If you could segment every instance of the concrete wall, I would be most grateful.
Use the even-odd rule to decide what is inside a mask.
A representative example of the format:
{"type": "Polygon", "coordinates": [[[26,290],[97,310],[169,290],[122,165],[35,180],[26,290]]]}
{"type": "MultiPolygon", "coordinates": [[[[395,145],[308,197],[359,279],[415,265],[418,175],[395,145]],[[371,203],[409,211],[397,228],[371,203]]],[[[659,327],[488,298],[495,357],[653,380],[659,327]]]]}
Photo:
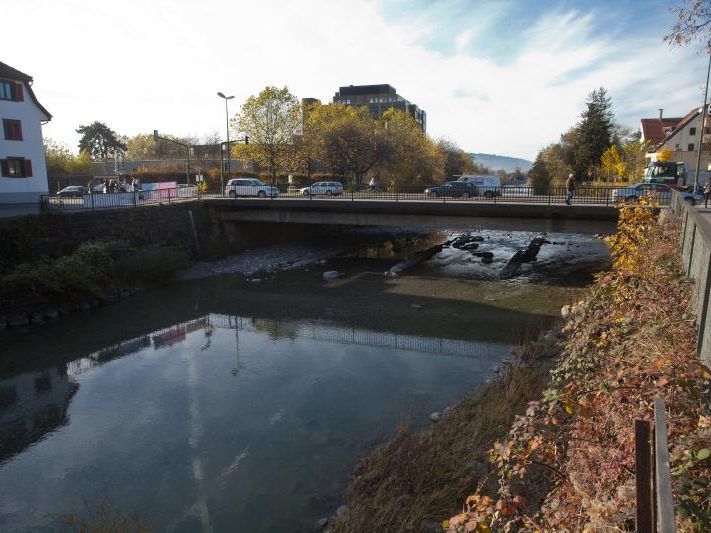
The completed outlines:
{"type": "Polygon", "coordinates": [[[20,157],[31,160],[33,177],[23,178],[9,178],[0,176],[0,204],[13,203],[27,203],[38,202],[40,194],[47,194],[48,188],[46,166],[42,136],[41,122],[46,119],[45,114],[34,104],[25,83],[23,101],[16,101],[0,100],[0,159],[11,157],[20,157]],[[6,141],[2,127],[2,119],[9,119],[20,120],[23,137],[22,141],[6,141]]]}
{"type": "Polygon", "coordinates": [[[680,195],[675,194],[672,203],[672,210],[681,220],[681,248],[683,267],[687,275],[695,281],[693,293],[693,302],[698,330],[697,350],[703,362],[707,365],[711,364],[711,321],[708,310],[711,293],[711,224],[707,218],[682,200],[680,195]]]}

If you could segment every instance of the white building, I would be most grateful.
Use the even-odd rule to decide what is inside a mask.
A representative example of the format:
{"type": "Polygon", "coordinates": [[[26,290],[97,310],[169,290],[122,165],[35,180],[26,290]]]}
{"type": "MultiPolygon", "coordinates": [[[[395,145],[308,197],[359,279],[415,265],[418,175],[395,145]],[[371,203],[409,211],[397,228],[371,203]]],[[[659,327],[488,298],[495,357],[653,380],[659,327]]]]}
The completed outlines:
{"type": "MultiPolygon", "coordinates": [[[[647,155],[647,161],[652,162],[656,161],[661,150],[665,148],[671,152],[673,161],[684,162],[688,176],[694,177],[700,147],[702,128],[702,108],[698,107],[691,110],[686,116],[679,118],[662,118],[661,113],[659,119],[641,119],[642,141],[650,141],[651,148],[647,155]]],[[[708,147],[702,151],[700,171],[706,175],[711,158],[708,147]]],[[[704,132],[704,143],[711,142],[711,121],[707,115],[704,132]]]]}
{"type": "Polygon", "coordinates": [[[32,77],[0,62],[0,118],[2,125],[0,132],[0,204],[37,203],[40,195],[48,193],[48,185],[42,131],[42,124],[51,120],[51,115],[38,101],[32,89],[32,77]]]}

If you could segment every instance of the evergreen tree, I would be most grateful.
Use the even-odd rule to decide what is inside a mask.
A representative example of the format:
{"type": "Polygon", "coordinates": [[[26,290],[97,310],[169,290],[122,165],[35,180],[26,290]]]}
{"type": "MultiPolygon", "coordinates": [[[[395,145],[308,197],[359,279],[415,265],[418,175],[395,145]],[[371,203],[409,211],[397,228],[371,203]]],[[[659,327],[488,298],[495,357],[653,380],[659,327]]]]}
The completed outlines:
{"type": "Polygon", "coordinates": [[[117,137],[116,133],[103,123],[96,121],[89,125],[80,125],[76,132],[82,135],[79,144],[79,151],[88,153],[93,160],[105,160],[110,157],[115,157],[116,153],[126,151],[126,145],[117,137]]]}
{"type": "Polygon", "coordinates": [[[591,92],[586,103],[586,110],[582,113],[580,122],[576,128],[575,140],[571,150],[569,163],[577,179],[592,179],[598,167],[602,154],[612,145],[612,137],[614,130],[612,105],[611,100],[605,89],[601,88],[591,92]]]}

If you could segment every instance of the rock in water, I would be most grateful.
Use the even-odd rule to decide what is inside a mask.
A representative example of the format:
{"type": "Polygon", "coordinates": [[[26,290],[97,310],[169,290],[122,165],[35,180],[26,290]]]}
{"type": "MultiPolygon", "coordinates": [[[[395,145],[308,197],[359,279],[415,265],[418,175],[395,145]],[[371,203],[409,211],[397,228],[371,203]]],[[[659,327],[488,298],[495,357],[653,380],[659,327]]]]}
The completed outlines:
{"type": "Polygon", "coordinates": [[[335,280],[339,278],[343,275],[341,272],[335,271],[328,271],[323,273],[323,279],[327,281],[330,281],[335,280]]]}
{"type": "Polygon", "coordinates": [[[412,255],[406,260],[396,264],[390,270],[385,273],[386,276],[394,276],[427,260],[442,251],[443,244],[439,244],[424,251],[412,255]]]}
{"type": "Polygon", "coordinates": [[[318,520],[317,520],[314,525],[314,530],[317,531],[322,531],[328,524],[328,518],[322,518],[318,520]]]}
{"type": "Polygon", "coordinates": [[[437,412],[434,412],[430,414],[430,420],[434,423],[440,421],[441,417],[441,413],[437,412]]]}
{"type": "Polygon", "coordinates": [[[340,518],[344,516],[347,512],[348,511],[348,507],[345,505],[341,505],[337,510],[336,512],[336,516],[340,518]]]}

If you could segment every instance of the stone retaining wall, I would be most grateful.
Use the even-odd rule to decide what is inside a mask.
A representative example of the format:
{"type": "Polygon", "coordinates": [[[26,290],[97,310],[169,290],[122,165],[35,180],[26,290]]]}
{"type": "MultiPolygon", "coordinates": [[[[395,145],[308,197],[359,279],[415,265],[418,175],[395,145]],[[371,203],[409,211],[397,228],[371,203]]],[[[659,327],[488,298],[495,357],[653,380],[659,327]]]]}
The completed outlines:
{"type": "Polygon", "coordinates": [[[188,202],[172,205],[155,205],[132,208],[69,212],[53,212],[0,219],[0,273],[9,271],[19,264],[35,262],[43,258],[57,258],[71,253],[82,243],[94,240],[105,240],[110,241],[123,240],[138,246],[157,244],[180,245],[189,246],[195,251],[194,240],[189,215],[191,210],[200,234],[211,235],[209,216],[197,202],[188,202]]]}

